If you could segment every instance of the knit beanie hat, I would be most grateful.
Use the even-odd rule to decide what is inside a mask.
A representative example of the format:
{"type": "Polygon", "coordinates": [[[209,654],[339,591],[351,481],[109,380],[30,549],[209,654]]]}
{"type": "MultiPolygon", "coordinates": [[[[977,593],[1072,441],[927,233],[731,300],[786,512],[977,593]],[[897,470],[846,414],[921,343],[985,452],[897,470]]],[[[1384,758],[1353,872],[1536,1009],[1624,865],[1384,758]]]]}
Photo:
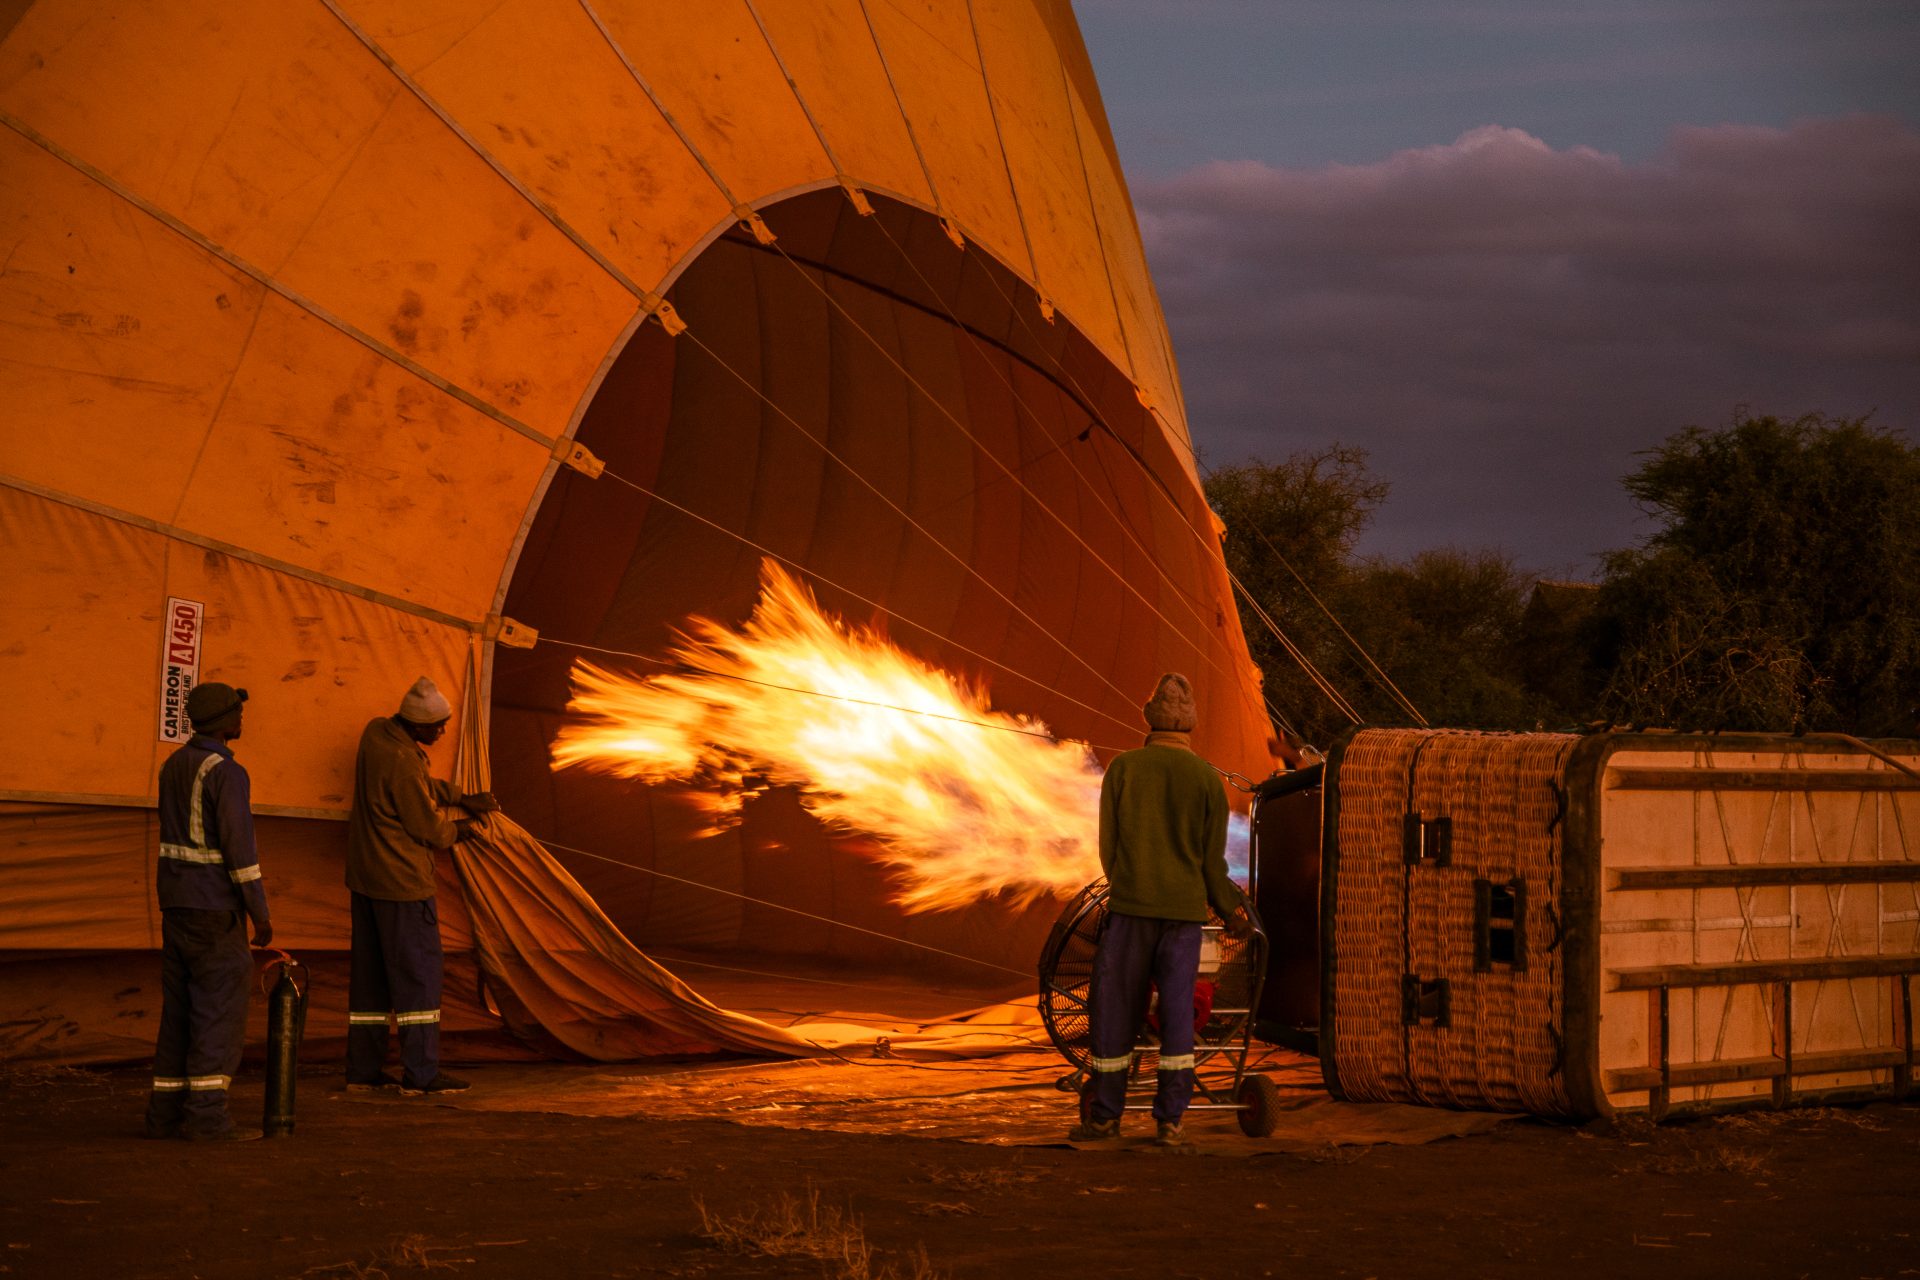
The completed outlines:
{"type": "Polygon", "coordinates": [[[229,726],[230,719],[248,699],[248,692],[220,682],[206,682],[195,685],[189,692],[186,702],[187,716],[197,731],[210,732],[229,726]]]}
{"type": "Polygon", "coordinates": [[[1191,732],[1195,727],[1197,722],[1197,708],[1191,683],[1185,676],[1177,673],[1169,673],[1162,676],[1151,699],[1145,704],[1144,713],[1150,728],[1159,731],[1191,732]]]}
{"type": "Polygon", "coordinates": [[[401,719],[420,725],[438,724],[450,718],[452,709],[449,702],[429,677],[422,676],[411,687],[403,699],[398,713],[401,719]]]}

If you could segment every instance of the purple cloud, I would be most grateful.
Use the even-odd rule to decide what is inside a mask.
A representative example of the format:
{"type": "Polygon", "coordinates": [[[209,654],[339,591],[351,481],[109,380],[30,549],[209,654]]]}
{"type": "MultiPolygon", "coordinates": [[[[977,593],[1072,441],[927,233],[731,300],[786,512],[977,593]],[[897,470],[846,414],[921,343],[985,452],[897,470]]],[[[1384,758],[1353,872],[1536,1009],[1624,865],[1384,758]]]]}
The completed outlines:
{"type": "Polygon", "coordinates": [[[1774,415],[1874,413],[1883,427],[1920,427],[1920,132],[1892,118],[1856,116],[1775,129],[1732,125],[1678,129],[1659,157],[1638,165],[1584,146],[1558,150],[1518,129],[1484,126],[1447,145],[1400,152],[1374,164],[1288,171],[1255,162],[1211,163],[1135,192],[1144,234],[1179,355],[1197,442],[1212,462],[1284,454],[1333,439],[1368,446],[1395,489],[1370,545],[1395,554],[1441,544],[1503,546],[1540,569],[1584,568],[1587,555],[1632,541],[1642,530],[1617,482],[1641,451],[1686,423],[1720,425],[1738,403],[1774,415]]]}

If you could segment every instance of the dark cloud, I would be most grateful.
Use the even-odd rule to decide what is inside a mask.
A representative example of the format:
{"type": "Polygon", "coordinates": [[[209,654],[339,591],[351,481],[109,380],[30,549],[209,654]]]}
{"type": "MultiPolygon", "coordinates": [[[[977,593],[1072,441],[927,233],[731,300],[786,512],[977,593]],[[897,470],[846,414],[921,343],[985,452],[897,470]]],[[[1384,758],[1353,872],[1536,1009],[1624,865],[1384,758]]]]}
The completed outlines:
{"type": "Polygon", "coordinates": [[[1370,544],[1396,555],[1439,544],[1502,546],[1539,569],[1588,568],[1585,556],[1630,542],[1644,530],[1617,483],[1642,451],[1684,424],[1721,425],[1738,404],[1776,415],[1875,413],[1876,423],[1907,431],[1920,426],[1920,133],[1893,118],[1849,117],[1774,129],[1738,126],[1681,128],[1656,160],[1636,165],[1588,148],[1555,149],[1518,129],[1481,127],[1444,146],[1402,152],[1375,164],[1288,171],[1253,162],[1209,164],[1135,192],[1142,226],[1178,353],[1196,440],[1211,463],[1271,457],[1334,440],[1367,446],[1395,489],[1370,544]]]}

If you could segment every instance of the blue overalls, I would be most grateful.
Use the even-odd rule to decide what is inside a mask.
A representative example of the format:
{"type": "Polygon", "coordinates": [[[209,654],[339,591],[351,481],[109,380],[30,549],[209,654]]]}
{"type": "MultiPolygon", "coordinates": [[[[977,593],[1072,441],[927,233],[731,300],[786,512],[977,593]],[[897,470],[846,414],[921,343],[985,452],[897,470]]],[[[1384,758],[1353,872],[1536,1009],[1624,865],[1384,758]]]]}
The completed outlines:
{"type": "Polygon", "coordinates": [[[1196,922],[1130,916],[1109,913],[1097,945],[1089,994],[1090,1012],[1092,1097],[1089,1115],[1097,1121],[1117,1120],[1123,1113],[1133,1050],[1147,1012],[1150,981],[1158,990],[1160,1035],[1153,1116],[1159,1122],[1179,1123],[1195,1090],[1193,999],[1199,964],[1203,927],[1196,922]]]}
{"type": "Polygon", "coordinates": [[[429,1085],[439,1073],[440,1003],[443,973],[443,956],[435,898],[415,901],[387,901],[352,892],[351,897],[352,944],[350,978],[347,1080],[352,1084],[380,1084],[388,1047],[389,1014],[398,1030],[404,1085],[429,1085]]]}
{"type": "Polygon", "coordinates": [[[159,779],[160,848],[155,890],[162,913],[162,1007],[146,1126],[149,1136],[214,1137],[233,1129],[226,1092],[241,1059],[253,968],[248,945],[247,920],[267,924],[268,909],[255,847],[248,775],[221,740],[197,734],[166,761],[159,779]]]}

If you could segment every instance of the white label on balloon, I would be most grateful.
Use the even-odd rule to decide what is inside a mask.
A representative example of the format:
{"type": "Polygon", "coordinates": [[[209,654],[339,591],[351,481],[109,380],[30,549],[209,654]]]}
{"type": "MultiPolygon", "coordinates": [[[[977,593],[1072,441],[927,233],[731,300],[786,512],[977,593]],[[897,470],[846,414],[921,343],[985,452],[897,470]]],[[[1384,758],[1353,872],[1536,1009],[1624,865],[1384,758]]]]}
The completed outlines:
{"type": "Polygon", "coordinates": [[[159,740],[168,743],[186,742],[193,733],[186,709],[187,698],[198,677],[204,608],[201,602],[169,597],[164,620],[163,655],[160,694],[159,740]]]}

